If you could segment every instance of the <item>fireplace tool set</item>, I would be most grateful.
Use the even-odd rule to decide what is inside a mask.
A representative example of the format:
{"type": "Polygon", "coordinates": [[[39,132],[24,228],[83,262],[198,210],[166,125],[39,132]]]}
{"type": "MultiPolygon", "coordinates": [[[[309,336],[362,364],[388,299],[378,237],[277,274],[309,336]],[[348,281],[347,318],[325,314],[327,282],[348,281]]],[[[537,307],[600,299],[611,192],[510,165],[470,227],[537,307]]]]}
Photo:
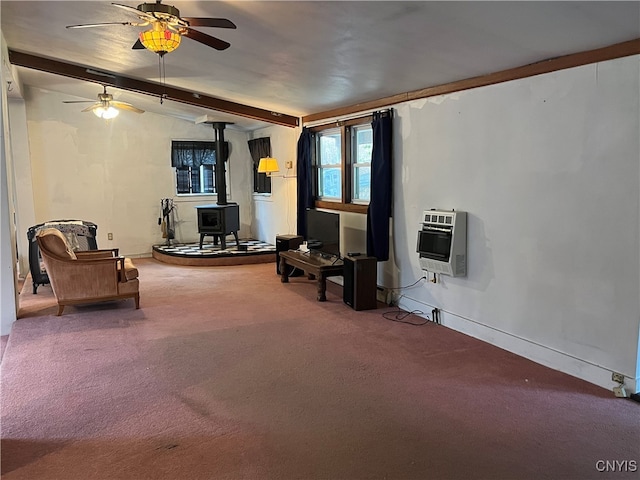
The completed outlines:
{"type": "Polygon", "coordinates": [[[161,214],[162,216],[158,218],[158,225],[160,225],[162,230],[162,237],[167,239],[166,243],[169,247],[171,244],[171,240],[175,238],[175,232],[174,225],[173,212],[176,208],[172,198],[167,198],[165,199],[161,199],[161,214]]]}

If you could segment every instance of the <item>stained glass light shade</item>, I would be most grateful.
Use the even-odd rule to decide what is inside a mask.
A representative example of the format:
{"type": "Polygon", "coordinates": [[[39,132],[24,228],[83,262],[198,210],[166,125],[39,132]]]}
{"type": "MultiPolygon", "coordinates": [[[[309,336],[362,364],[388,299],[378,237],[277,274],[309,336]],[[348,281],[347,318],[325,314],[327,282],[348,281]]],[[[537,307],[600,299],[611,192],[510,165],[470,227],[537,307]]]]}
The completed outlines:
{"type": "Polygon", "coordinates": [[[163,55],[176,49],[180,45],[181,37],[178,33],[172,31],[160,23],[155,24],[153,29],[142,32],[139,35],[140,40],[144,47],[160,55],[163,55]]]}

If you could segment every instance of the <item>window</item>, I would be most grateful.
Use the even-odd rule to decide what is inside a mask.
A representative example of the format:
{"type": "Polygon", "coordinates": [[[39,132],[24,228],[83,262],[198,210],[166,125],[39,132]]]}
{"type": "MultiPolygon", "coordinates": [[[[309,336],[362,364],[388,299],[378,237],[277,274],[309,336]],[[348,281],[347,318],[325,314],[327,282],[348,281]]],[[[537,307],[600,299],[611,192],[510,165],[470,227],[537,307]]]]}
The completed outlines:
{"type": "Polygon", "coordinates": [[[371,160],[373,144],[373,133],[371,125],[358,125],[351,129],[352,138],[351,142],[352,150],[351,154],[352,180],[352,200],[355,202],[366,202],[370,201],[371,160]]]}
{"type": "Polygon", "coordinates": [[[172,165],[176,170],[176,194],[216,194],[214,168],[216,160],[215,142],[197,141],[172,141],[172,165]]]}
{"type": "Polygon", "coordinates": [[[327,208],[365,213],[370,199],[371,173],[371,157],[373,145],[373,134],[371,124],[371,116],[342,122],[338,126],[334,124],[315,127],[311,129],[314,134],[315,146],[313,154],[314,182],[316,201],[316,207],[327,208]]]}
{"type": "Polygon", "coordinates": [[[176,188],[178,194],[212,194],[216,193],[214,189],[214,174],[212,165],[202,165],[199,167],[176,167],[176,188]]]}
{"type": "Polygon", "coordinates": [[[335,201],[340,201],[342,194],[342,184],[341,177],[342,161],[341,148],[342,142],[340,129],[331,129],[319,133],[317,142],[318,176],[318,197],[321,199],[327,199],[335,201]]]}

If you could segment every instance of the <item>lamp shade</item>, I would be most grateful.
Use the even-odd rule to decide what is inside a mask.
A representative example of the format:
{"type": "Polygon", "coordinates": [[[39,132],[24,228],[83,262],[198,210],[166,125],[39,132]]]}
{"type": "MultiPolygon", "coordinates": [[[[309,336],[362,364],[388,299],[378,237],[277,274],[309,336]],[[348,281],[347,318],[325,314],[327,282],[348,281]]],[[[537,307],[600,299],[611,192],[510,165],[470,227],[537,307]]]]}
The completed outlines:
{"type": "Polygon", "coordinates": [[[115,108],[110,106],[106,107],[100,106],[100,107],[93,109],[93,113],[98,117],[108,120],[114,118],[119,114],[119,110],[115,108]]]}
{"type": "Polygon", "coordinates": [[[176,49],[180,45],[181,37],[178,33],[170,30],[166,25],[161,22],[155,22],[151,30],[144,31],[139,34],[139,38],[144,47],[158,54],[163,55],[176,49]]]}
{"type": "Polygon", "coordinates": [[[279,170],[277,159],[269,157],[264,157],[266,158],[261,158],[259,164],[258,169],[258,173],[265,173],[268,175],[274,172],[278,172],[279,170]]]}

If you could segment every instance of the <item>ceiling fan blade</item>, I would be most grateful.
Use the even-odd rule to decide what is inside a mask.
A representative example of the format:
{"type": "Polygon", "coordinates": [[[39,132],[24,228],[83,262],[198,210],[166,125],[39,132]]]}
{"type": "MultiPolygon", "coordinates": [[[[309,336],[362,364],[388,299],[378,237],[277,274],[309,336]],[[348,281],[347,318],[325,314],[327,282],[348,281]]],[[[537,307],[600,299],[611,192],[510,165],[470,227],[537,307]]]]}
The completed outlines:
{"type": "Polygon", "coordinates": [[[63,101],[62,103],[74,104],[77,103],[96,103],[93,101],[63,101]]]}
{"type": "Polygon", "coordinates": [[[155,21],[157,19],[153,15],[142,11],[137,9],[137,8],[126,5],[115,3],[111,4],[115,6],[126,10],[137,15],[141,18],[143,18],[151,22],[155,21]]]}
{"type": "Polygon", "coordinates": [[[236,25],[228,19],[218,18],[202,18],[186,17],[182,17],[182,19],[188,22],[190,27],[213,27],[222,28],[237,29],[236,25]]]}
{"type": "Polygon", "coordinates": [[[134,45],[133,44],[132,49],[145,49],[145,48],[139,38],[134,45]]]}
{"type": "Polygon", "coordinates": [[[215,37],[210,36],[196,30],[195,30],[186,27],[185,31],[184,36],[191,39],[208,46],[218,50],[224,50],[230,47],[230,43],[222,40],[215,37]]]}
{"type": "Polygon", "coordinates": [[[103,106],[101,103],[94,103],[94,104],[87,108],[82,110],[81,112],[87,112],[92,111],[100,107],[104,107],[103,106]]]}
{"type": "Polygon", "coordinates": [[[66,26],[67,29],[90,28],[115,25],[136,26],[142,26],[138,23],[124,22],[107,22],[105,23],[86,24],[72,25],[66,26]]]}
{"type": "Polygon", "coordinates": [[[133,106],[133,105],[123,102],[115,101],[110,102],[111,106],[119,109],[131,111],[137,113],[144,113],[144,110],[138,108],[133,106]]]}

